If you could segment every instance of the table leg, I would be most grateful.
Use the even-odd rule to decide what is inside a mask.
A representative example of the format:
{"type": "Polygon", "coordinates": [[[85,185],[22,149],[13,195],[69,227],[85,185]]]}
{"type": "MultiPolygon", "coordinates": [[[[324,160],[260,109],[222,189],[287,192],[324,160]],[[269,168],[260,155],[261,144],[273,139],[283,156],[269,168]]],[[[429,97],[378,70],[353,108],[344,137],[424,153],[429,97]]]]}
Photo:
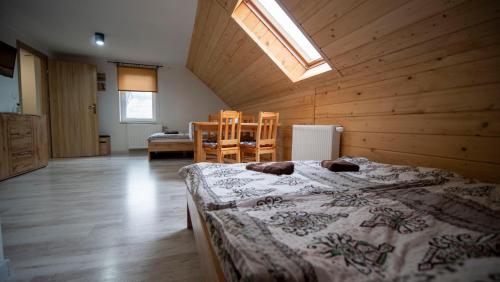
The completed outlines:
{"type": "Polygon", "coordinates": [[[202,160],[202,155],[203,151],[202,146],[202,131],[197,129],[195,129],[195,134],[194,138],[195,146],[194,159],[195,163],[203,161],[202,160]]]}

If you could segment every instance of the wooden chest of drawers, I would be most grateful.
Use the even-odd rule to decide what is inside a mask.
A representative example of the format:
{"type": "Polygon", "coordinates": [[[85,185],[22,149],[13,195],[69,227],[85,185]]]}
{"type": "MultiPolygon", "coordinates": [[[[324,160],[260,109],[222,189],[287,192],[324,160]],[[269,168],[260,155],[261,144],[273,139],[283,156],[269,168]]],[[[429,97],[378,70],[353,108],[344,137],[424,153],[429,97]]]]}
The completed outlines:
{"type": "Polygon", "coordinates": [[[0,113],[0,131],[1,135],[0,142],[0,180],[42,167],[48,165],[48,146],[46,120],[46,116],[37,116],[6,113],[0,113]]]}

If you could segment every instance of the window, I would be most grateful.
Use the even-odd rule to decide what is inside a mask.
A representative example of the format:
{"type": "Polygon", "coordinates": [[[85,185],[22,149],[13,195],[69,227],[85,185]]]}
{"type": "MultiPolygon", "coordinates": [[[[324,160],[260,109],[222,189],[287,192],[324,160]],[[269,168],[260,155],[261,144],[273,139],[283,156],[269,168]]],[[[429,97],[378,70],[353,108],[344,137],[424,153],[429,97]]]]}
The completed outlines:
{"type": "Polygon", "coordinates": [[[235,9],[232,16],[236,21],[256,42],[264,51],[287,75],[294,82],[331,70],[330,66],[310,40],[297,25],[277,0],[243,0],[235,9]]]}
{"type": "Polygon", "coordinates": [[[135,67],[119,65],[117,68],[118,84],[120,107],[120,121],[126,123],[152,123],[156,121],[156,97],[158,89],[157,76],[157,68],[151,68],[135,67]]]}
{"type": "Polygon", "coordinates": [[[156,121],[156,94],[152,92],[142,92],[124,91],[120,91],[120,121],[128,123],[148,123],[156,121]]]}

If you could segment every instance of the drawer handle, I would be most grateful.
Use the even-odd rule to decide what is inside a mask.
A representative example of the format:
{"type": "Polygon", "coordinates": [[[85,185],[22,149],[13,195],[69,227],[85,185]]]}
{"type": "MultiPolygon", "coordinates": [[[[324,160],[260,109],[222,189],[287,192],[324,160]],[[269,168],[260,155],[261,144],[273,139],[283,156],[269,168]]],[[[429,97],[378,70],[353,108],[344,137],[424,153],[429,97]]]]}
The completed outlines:
{"type": "Polygon", "coordinates": [[[25,136],[29,136],[33,134],[32,133],[30,130],[29,132],[17,133],[10,133],[10,136],[13,137],[25,136]]]}

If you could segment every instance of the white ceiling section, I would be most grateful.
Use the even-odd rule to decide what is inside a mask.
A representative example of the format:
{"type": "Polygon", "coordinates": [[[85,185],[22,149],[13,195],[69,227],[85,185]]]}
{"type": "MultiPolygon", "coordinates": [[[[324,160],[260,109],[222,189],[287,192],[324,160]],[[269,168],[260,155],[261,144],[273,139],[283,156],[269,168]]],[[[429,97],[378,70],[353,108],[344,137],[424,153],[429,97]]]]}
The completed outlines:
{"type": "Polygon", "coordinates": [[[42,44],[52,52],[147,63],[159,63],[175,65],[185,65],[196,12],[196,0],[61,0],[0,0],[0,23],[8,26],[42,44]],[[94,44],[92,35],[96,32],[101,32],[105,34],[105,45],[101,47],[94,44]]]}

